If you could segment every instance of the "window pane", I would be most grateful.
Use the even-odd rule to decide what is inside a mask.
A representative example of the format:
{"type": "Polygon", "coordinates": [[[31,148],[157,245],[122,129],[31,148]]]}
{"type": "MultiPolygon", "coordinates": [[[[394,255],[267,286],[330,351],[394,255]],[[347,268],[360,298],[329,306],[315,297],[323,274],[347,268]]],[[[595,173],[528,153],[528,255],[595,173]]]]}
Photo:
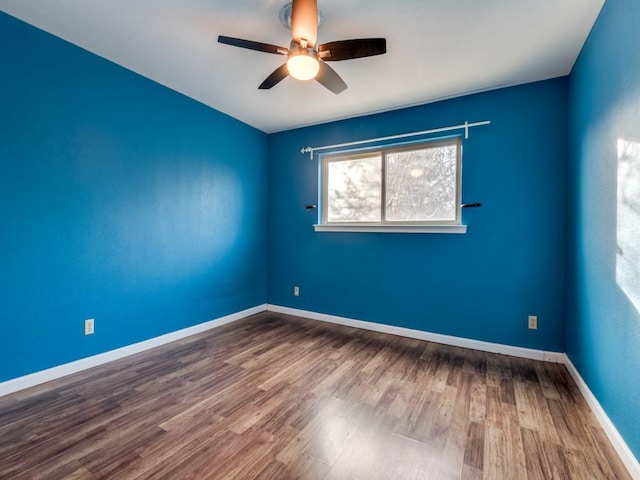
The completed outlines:
{"type": "Polygon", "coordinates": [[[456,187],[457,149],[456,145],[447,145],[438,147],[390,153],[386,158],[386,192],[385,207],[386,221],[431,221],[444,220],[451,221],[456,219],[456,187]]]}
{"type": "Polygon", "coordinates": [[[342,161],[330,161],[327,165],[327,222],[379,222],[381,218],[381,155],[377,155],[342,161]]]}

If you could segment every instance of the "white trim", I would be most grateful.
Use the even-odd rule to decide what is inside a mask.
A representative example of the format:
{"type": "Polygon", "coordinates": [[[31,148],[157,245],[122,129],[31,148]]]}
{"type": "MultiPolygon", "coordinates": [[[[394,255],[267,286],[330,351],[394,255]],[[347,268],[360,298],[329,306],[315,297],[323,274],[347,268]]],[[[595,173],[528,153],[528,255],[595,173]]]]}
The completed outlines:
{"type": "Polygon", "coordinates": [[[616,428],[567,355],[563,353],[544,351],[505,345],[439,334],[353,319],[276,305],[268,304],[266,309],[269,311],[308,318],[315,320],[417,339],[466,348],[548,362],[564,364],[577,385],[584,398],[633,479],[640,480],[640,464],[616,428]]]}
{"type": "Polygon", "coordinates": [[[263,304],[236,313],[130,345],[45,370],[37,372],[0,383],[0,397],[40,384],[138,353],[245,318],[264,311],[269,311],[308,318],[315,320],[444,344],[477,350],[555,363],[563,363],[566,367],[610,441],[634,480],[640,480],[640,464],[576,368],[566,354],[511,346],[440,334],[353,319],[269,304],[263,304]]]}
{"type": "Polygon", "coordinates": [[[564,353],[554,352],[548,352],[544,351],[543,361],[550,363],[555,363],[564,364],[565,362],[566,355],[564,353]]]}
{"type": "Polygon", "coordinates": [[[564,355],[564,362],[566,367],[595,416],[633,479],[640,480],[640,464],[608,416],[605,411],[580,374],[568,356],[564,355]]]}
{"type": "Polygon", "coordinates": [[[545,351],[488,342],[440,334],[377,323],[370,322],[286,307],[268,304],[266,309],[269,311],[303,317],[315,320],[379,332],[454,346],[536,360],[558,363],[562,363],[565,357],[563,353],[545,351]]]}
{"type": "Polygon", "coordinates": [[[163,335],[92,356],[13,379],[0,383],[0,397],[40,384],[91,368],[138,353],[190,336],[224,325],[267,310],[267,305],[263,304],[242,311],[163,335]]]}
{"type": "Polygon", "coordinates": [[[466,234],[467,230],[467,225],[400,225],[378,224],[317,224],[313,225],[315,232],[368,232],[391,233],[435,233],[458,234],[466,234]]]}

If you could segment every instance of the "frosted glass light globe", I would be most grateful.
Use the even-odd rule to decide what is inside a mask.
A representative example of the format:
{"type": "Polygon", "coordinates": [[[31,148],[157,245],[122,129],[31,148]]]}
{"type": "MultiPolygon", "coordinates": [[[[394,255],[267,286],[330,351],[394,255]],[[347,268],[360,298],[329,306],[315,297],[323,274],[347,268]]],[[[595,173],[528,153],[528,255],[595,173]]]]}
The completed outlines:
{"type": "Polygon", "coordinates": [[[299,80],[309,80],[315,78],[319,70],[319,61],[313,56],[306,53],[299,53],[295,54],[291,54],[287,61],[287,67],[290,75],[299,80]]]}

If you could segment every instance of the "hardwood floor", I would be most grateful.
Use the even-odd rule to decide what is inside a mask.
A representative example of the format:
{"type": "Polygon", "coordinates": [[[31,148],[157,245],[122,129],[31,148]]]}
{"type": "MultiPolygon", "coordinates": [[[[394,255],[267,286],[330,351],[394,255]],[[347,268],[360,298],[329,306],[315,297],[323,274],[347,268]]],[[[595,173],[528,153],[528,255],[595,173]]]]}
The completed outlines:
{"type": "Polygon", "coordinates": [[[295,479],[623,479],[630,478],[564,366],[485,353],[269,313],[264,313],[190,338],[0,399],[0,479],[295,479]]]}

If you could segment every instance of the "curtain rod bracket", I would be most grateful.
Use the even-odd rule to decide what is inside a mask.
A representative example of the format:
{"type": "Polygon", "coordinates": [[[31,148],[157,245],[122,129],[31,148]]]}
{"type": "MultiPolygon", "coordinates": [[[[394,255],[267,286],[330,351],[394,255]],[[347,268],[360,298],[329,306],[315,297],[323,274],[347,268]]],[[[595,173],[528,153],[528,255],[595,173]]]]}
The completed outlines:
{"type": "Polygon", "coordinates": [[[306,148],[302,148],[301,151],[302,154],[309,153],[310,157],[310,160],[313,160],[313,155],[314,149],[311,147],[304,147],[306,148]]]}

